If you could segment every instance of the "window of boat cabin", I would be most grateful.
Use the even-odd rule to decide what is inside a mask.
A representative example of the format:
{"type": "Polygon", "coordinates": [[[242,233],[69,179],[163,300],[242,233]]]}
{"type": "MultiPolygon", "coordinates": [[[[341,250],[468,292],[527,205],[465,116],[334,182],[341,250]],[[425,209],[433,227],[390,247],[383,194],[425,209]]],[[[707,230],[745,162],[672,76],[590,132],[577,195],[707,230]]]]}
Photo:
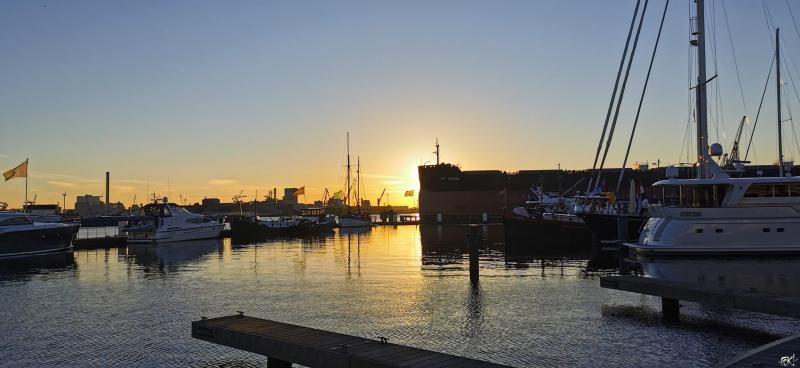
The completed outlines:
{"type": "Polygon", "coordinates": [[[719,207],[727,191],[727,185],[664,185],[662,188],[662,205],[667,206],[690,207],[719,207]]]}
{"type": "Polygon", "coordinates": [[[745,198],[764,198],[787,197],[800,197],[800,183],[780,183],[778,184],[751,184],[748,188],[744,195],[745,198]]]}
{"type": "Polygon", "coordinates": [[[12,217],[4,219],[5,220],[0,220],[0,226],[5,226],[24,225],[28,225],[32,224],[32,222],[28,217],[22,216],[15,216],[17,217],[12,217]]]}

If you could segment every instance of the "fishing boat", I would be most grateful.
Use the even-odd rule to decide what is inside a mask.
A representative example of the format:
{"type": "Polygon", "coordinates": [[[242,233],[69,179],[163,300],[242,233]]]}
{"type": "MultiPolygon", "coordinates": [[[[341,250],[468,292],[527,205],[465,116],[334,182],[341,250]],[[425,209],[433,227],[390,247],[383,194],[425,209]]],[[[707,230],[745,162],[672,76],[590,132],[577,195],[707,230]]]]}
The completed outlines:
{"type": "Polygon", "coordinates": [[[781,131],[781,110],[780,57],[779,30],[776,30],[775,60],[778,97],[778,177],[732,178],[714,161],[713,157],[723,157],[721,144],[708,144],[706,89],[705,37],[703,0],[696,0],[696,19],[697,29],[692,32],[692,45],[697,47],[698,84],[694,89],[696,97],[697,143],[698,160],[695,165],[696,178],[682,179],[668,173],[668,179],[654,183],[654,193],[661,193],[661,202],[650,206],[650,218],[645,225],[638,241],[627,245],[639,255],[659,254],[684,254],[701,255],[724,254],[767,254],[800,252],[800,206],[800,177],[785,176],[786,164],[783,159],[781,131]]]}
{"type": "Polygon", "coordinates": [[[161,200],[142,207],[138,217],[131,218],[123,228],[123,234],[127,236],[127,243],[161,243],[214,238],[219,237],[225,225],[199,214],[195,214],[174,203],[170,203],[166,197],[161,200]]]}
{"type": "Polygon", "coordinates": [[[360,156],[357,161],[356,180],[356,188],[355,192],[352,192],[351,170],[350,155],[349,132],[347,134],[347,154],[346,177],[347,182],[346,213],[339,217],[339,228],[358,227],[371,227],[372,223],[370,216],[361,212],[361,191],[360,168],[360,156]],[[356,210],[353,214],[350,197],[354,197],[356,210]]]}
{"type": "Polygon", "coordinates": [[[49,222],[35,222],[27,213],[17,212],[0,212],[0,257],[23,256],[70,250],[79,228],[78,224],[69,224],[49,222]]]}

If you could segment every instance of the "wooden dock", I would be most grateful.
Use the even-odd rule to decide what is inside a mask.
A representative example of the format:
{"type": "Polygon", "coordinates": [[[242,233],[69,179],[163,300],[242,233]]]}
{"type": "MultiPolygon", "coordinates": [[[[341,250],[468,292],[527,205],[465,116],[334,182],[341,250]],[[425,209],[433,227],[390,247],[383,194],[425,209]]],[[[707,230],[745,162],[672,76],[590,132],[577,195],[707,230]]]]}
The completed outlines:
{"type": "Polygon", "coordinates": [[[702,304],[720,306],[792,318],[800,318],[800,297],[763,292],[755,289],[741,290],[727,288],[711,285],[697,284],[657,279],[637,276],[609,276],[600,278],[600,287],[662,297],[662,309],[665,319],[675,321],[679,320],[679,301],[683,300],[702,304]]]}
{"type": "Polygon", "coordinates": [[[800,335],[794,335],[773,342],[744,353],[728,361],[722,363],[716,366],[717,368],[760,367],[793,367],[800,363],[800,335]]]}
{"type": "Polygon", "coordinates": [[[471,368],[508,367],[502,365],[390,343],[384,338],[377,337],[375,340],[246,316],[241,313],[237,315],[196,321],[192,322],[192,337],[214,343],[266,356],[269,368],[288,368],[294,363],[313,368],[373,367],[378,368],[441,368],[448,367],[471,368]]]}

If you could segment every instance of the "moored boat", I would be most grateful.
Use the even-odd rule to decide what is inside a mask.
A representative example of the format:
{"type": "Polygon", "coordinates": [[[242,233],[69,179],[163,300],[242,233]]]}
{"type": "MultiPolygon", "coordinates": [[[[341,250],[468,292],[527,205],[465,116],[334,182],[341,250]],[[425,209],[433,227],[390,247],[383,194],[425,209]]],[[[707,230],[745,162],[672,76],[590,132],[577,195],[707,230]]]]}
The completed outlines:
{"type": "Polygon", "coordinates": [[[167,197],[161,201],[156,201],[141,208],[139,217],[131,218],[123,229],[123,234],[127,236],[127,243],[161,243],[214,238],[219,237],[225,225],[199,214],[195,214],[176,204],[168,202],[167,197]]]}
{"type": "Polygon", "coordinates": [[[80,227],[76,224],[34,222],[26,213],[16,212],[0,212],[0,257],[22,256],[71,250],[73,241],[80,227]]]}

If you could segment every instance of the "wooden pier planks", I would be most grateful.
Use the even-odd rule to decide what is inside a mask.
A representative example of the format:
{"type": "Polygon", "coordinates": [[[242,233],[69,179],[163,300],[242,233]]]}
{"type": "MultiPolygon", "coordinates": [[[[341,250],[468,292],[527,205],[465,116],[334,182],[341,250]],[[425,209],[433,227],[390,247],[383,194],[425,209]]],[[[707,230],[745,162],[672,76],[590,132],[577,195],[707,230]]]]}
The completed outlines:
{"type": "Polygon", "coordinates": [[[395,344],[295,325],[252,317],[237,315],[192,322],[192,337],[203,340],[259,354],[282,361],[295,363],[314,368],[364,367],[389,368],[443,368],[448,367],[471,368],[498,368],[507,366],[395,344]]]}
{"type": "Polygon", "coordinates": [[[600,279],[601,287],[662,297],[666,299],[690,301],[702,304],[721,306],[762,313],[793,318],[800,318],[800,297],[775,294],[752,289],[750,290],[724,289],[714,285],[697,284],[665,280],[636,276],[607,276],[600,279]]]}

